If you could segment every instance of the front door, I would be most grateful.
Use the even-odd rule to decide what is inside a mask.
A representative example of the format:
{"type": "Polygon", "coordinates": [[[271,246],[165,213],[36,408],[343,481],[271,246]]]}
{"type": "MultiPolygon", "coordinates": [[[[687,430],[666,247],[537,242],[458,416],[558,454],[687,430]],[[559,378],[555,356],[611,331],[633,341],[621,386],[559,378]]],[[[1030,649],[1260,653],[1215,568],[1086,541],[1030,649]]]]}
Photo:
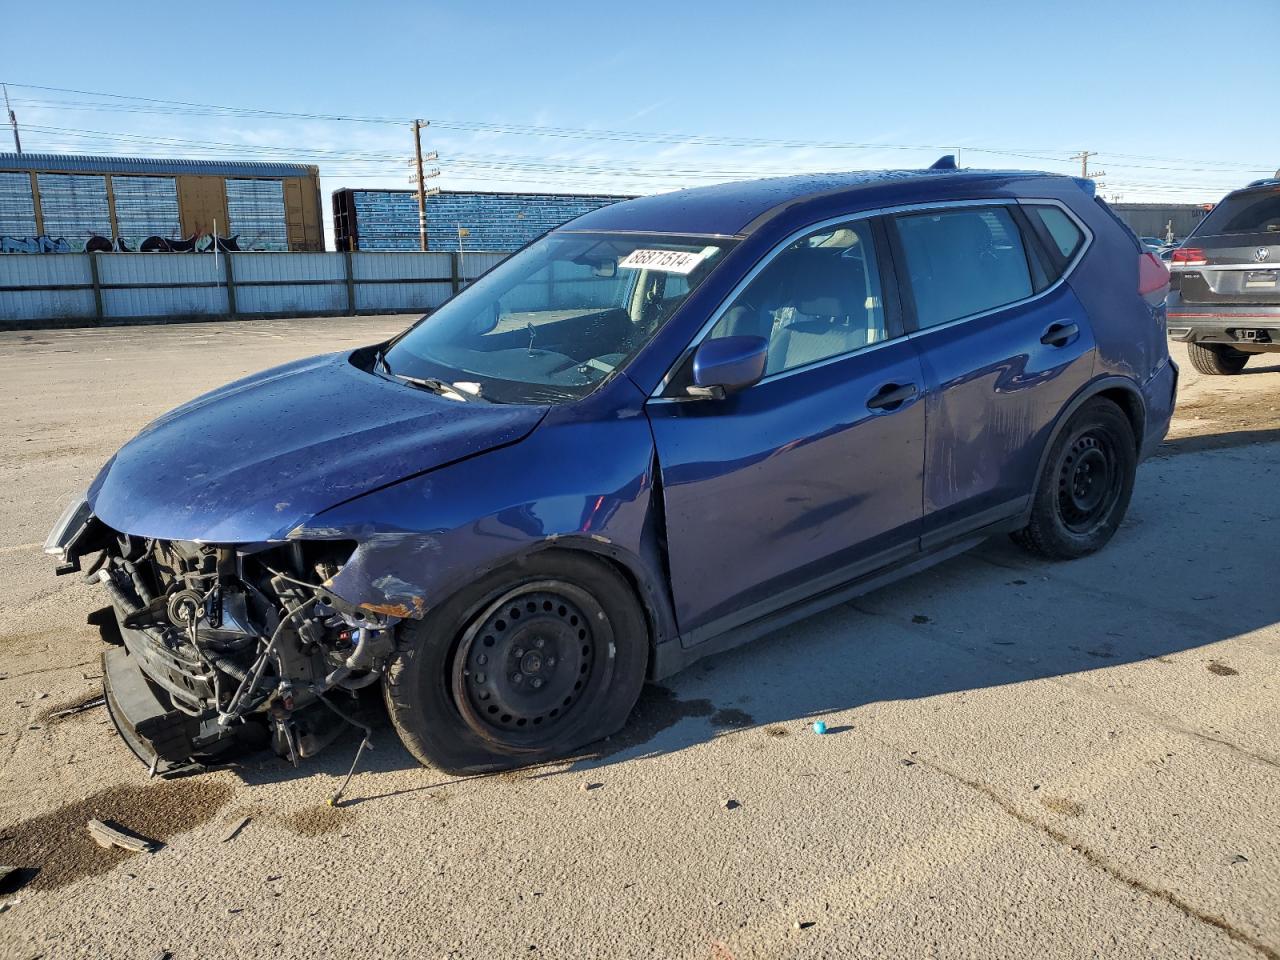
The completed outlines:
{"type": "Polygon", "coordinates": [[[881,265],[871,220],[858,220],[813,230],[782,244],[724,308],[707,336],[758,335],[770,340],[769,362],[763,381],[724,399],[662,397],[647,404],[658,453],[673,595],[683,641],[689,645],[751,621],[917,551],[920,526],[924,448],[923,373],[913,345],[902,333],[894,303],[886,310],[881,265]]]}

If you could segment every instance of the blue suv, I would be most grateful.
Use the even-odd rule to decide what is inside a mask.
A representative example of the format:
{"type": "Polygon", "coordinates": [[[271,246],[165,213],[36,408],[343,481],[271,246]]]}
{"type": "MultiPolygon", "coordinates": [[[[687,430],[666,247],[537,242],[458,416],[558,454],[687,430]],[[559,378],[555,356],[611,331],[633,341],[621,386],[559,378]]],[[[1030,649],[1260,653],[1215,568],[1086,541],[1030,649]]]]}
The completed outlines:
{"type": "Polygon", "coordinates": [[[112,603],[90,617],[114,644],[103,657],[109,705],[124,739],[159,772],[186,770],[237,743],[268,743],[295,760],[320,750],[350,715],[360,689],[380,685],[393,724],[415,758],[454,771],[492,770],[556,757],[621,728],[645,682],[954,555],[999,532],[1044,557],[1070,559],[1098,549],[1113,536],[1128,506],[1138,461],[1162,440],[1171,416],[1178,373],[1166,350],[1166,271],[1081,180],[1045,174],[944,169],[802,176],[722,185],[627,201],[591,212],[538,239],[389,343],[288,364],[223,387],[159,418],[119,451],[53,530],[47,548],[66,573],[87,566],[112,603]]]}

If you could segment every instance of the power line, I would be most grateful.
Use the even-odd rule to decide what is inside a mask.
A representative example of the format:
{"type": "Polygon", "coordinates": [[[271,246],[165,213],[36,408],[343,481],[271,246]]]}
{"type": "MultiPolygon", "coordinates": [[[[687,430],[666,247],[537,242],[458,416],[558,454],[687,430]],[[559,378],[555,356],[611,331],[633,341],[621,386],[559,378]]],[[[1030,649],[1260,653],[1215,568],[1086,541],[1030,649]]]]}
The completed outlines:
{"type": "MultiPolygon", "coordinates": [[[[511,135],[615,141],[732,146],[767,146],[789,148],[830,149],[951,150],[955,144],[901,144],[878,142],[822,141],[675,133],[656,133],[459,120],[432,120],[433,127],[462,131],[503,133],[511,135]]],[[[183,101],[11,82],[15,88],[38,90],[125,101],[125,104],[104,104],[100,101],[78,102],[61,100],[31,101],[47,108],[126,109],[131,112],[162,112],[169,116],[176,109],[189,115],[210,111],[217,114],[285,119],[323,120],[383,124],[412,122],[410,118],[289,111],[183,101]]],[[[1062,151],[1054,149],[980,147],[965,144],[965,149],[981,153],[1037,158],[1060,155],[1062,151]]]]}
{"type": "MultiPolygon", "coordinates": [[[[577,160],[572,157],[537,157],[519,154],[482,154],[459,153],[448,155],[451,165],[505,169],[526,169],[538,172],[625,174],[642,176],[713,177],[756,176],[763,174],[783,174],[794,172],[794,168],[765,165],[746,167],[643,165],[621,160],[577,160]]],[[[315,157],[344,162],[403,163],[405,158],[403,153],[342,150],[233,141],[192,140],[187,138],[124,134],[80,128],[29,125],[29,129],[41,132],[72,135],[82,142],[140,144],[170,146],[187,152],[233,150],[294,157],[315,157]]]]}
{"type": "MultiPolygon", "coordinates": [[[[577,160],[571,157],[460,153],[449,157],[450,167],[462,175],[489,171],[488,179],[504,179],[492,173],[524,173],[533,178],[566,176],[671,181],[720,179],[796,172],[794,168],[758,165],[747,168],[715,165],[645,165],[625,160],[577,160]]],[[[625,131],[461,120],[437,120],[432,126],[459,132],[486,132],[502,135],[591,141],[796,149],[869,150],[926,150],[953,149],[953,145],[829,141],[625,131]]],[[[48,109],[111,111],[168,116],[232,116],[265,119],[400,124],[404,119],[382,116],[275,110],[106,93],[41,85],[12,83],[15,88],[96,98],[90,101],[31,99],[14,100],[48,109]]],[[[69,135],[80,141],[134,144],[170,144],[187,152],[227,149],[267,155],[320,158],[334,165],[325,176],[373,177],[380,176],[345,168],[348,163],[392,166],[408,159],[396,151],[348,150],[126,134],[27,124],[28,130],[69,135]]],[[[1237,174],[1269,174],[1272,168],[1231,161],[1198,160],[1107,152],[1107,156],[1125,160],[1154,161],[1154,165],[1119,162],[1117,168],[1195,173],[1226,177],[1237,174]]],[[[1066,164],[1080,159],[1087,175],[1087,160],[1100,151],[1087,151],[1085,156],[1047,148],[999,148],[964,144],[966,151],[1025,159],[1041,164],[1066,164]]],[[[1124,185],[1139,189],[1215,193],[1225,188],[1220,185],[1127,181],[1124,185]]]]}
{"type": "MultiPolygon", "coordinates": [[[[878,142],[818,141],[798,139],[746,137],[701,134],[659,133],[442,119],[433,121],[434,127],[462,132],[483,132],[517,136],[581,139],[620,142],[687,143],[692,145],[857,150],[921,150],[952,149],[955,144],[905,144],[878,142]]],[[[280,119],[319,120],[381,124],[401,124],[406,118],[292,111],[213,104],[88,91],[43,85],[11,83],[13,87],[102,98],[90,101],[15,99],[15,102],[52,109],[87,109],[174,115],[228,115],[280,119]]],[[[1117,159],[1196,164],[1192,167],[1166,167],[1171,170],[1270,173],[1273,168],[1265,163],[1178,158],[1102,151],[1117,159]]],[[[1005,147],[966,145],[964,149],[984,154],[1052,162],[1081,159],[1064,155],[1065,151],[1053,148],[1005,147]]],[[[1138,163],[1124,165],[1142,169],[1138,163]]]]}
{"type": "Polygon", "coordinates": [[[211,104],[81,90],[76,89],[2,81],[16,88],[48,91],[166,106],[192,108],[242,115],[253,115],[302,119],[318,119],[347,122],[398,124],[405,122],[409,118],[360,116],[356,115],[309,113],[211,104]]]}

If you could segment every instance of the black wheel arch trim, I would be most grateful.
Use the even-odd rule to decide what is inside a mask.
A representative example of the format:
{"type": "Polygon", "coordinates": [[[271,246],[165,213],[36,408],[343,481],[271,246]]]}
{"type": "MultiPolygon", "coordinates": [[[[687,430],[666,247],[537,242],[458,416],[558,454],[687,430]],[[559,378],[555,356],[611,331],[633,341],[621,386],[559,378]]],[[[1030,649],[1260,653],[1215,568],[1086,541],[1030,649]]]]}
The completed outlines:
{"type": "MultiPolygon", "coordinates": [[[[1059,413],[1044,443],[1038,461],[1033,489],[1037,489],[1046,468],[1049,457],[1057,440],[1073,415],[1089,401],[1102,394],[1117,390],[1125,392],[1137,406],[1138,422],[1135,427],[1135,453],[1141,456],[1147,416],[1146,402],[1137,384],[1132,380],[1122,376],[1112,375],[1098,378],[1081,387],[1059,413]]],[[[1023,514],[1023,523],[1029,522],[1035,498],[1033,494],[1029,499],[1023,514]]],[[[1122,408],[1127,417],[1131,417],[1131,412],[1122,408]]]]}

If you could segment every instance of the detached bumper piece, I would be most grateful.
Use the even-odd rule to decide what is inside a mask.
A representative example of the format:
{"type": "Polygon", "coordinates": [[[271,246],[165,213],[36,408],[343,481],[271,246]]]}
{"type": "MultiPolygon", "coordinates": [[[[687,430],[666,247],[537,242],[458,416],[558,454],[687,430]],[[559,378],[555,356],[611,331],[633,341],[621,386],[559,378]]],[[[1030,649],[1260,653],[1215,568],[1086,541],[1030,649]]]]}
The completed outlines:
{"type": "Polygon", "coordinates": [[[114,725],[130,749],[158,776],[169,777],[202,770],[205,766],[193,759],[195,748],[192,740],[199,728],[197,719],[179,711],[166,708],[149,685],[136,660],[125,648],[117,647],[103,653],[102,659],[106,704],[114,725]]]}
{"type": "Polygon", "coordinates": [[[265,742],[265,727],[255,723],[226,728],[217,724],[217,711],[199,698],[213,689],[205,686],[209,678],[173,652],[147,630],[125,626],[125,612],[118,607],[102,610],[112,621],[98,626],[107,642],[119,643],[102,654],[105,701],[114,725],[133,753],[145,763],[155,776],[170,777],[200,772],[234,746],[265,742]]]}

